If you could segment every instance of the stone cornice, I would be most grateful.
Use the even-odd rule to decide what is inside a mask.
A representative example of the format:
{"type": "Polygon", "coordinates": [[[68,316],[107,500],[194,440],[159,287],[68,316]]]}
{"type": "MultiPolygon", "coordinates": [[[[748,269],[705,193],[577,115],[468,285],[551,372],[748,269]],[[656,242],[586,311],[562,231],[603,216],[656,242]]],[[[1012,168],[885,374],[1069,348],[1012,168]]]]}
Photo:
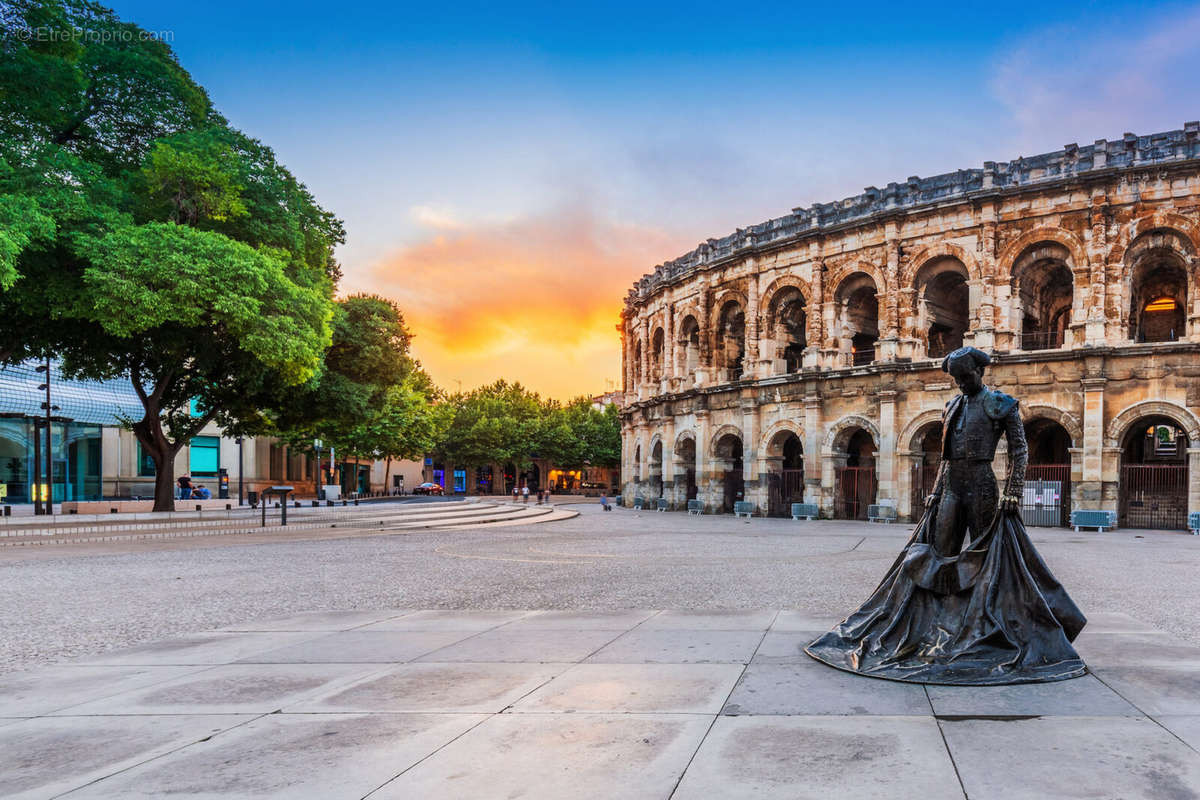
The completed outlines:
{"type": "Polygon", "coordinates": [[[883,189],[868,186],[863,193],[842,200],[793,209],[790,214],[738,230],[720,239],[710,238],[689,253],[662,264],[636,282],[624,301],[629,310],[658,290],[681,281],[702,270],[797,243],[807,238],[944,206],[1007,196],[1031,189],[1043,189],[1072,181],[1108,178],[1129,170],[1200,165],[1200,122],[1188,122],[1182,129],[1139,137],[1128,133],[1116,140],[1097,140],[1093,145],[1068,145],[1061,150],[1005,162],[984,162],[983,169],[966,169],[925,178],[913,176],[903,183],[890,183],[883,189]]]}

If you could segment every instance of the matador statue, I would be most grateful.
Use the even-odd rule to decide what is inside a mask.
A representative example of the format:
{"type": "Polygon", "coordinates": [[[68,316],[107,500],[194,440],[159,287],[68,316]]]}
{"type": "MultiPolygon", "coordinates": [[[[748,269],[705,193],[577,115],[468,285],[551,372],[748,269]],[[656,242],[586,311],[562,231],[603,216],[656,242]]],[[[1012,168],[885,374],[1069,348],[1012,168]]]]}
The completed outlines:
{"type": "Polygon", "coordinates": [[[932,494],[925,501],[925,512],[899,557],[866,603],[830,632],[808,645],[806,653],[837,668],[875,677],[930,684],[987,685],[1060,680],[1084,675],[1086,668],[1071,644],[1087,621],[1035,551],[1019,515],[1027,460],[1027,447],[1017,399],[983,385],[983,375],[991,357],[974,347],[963,347],[947,355],[941,367],[953,377],[961,393],[948,402],[943,414],[941,461],[932,494]],[[1001,493],[991,466],[1001,436],[1008,443],[1008,473],[1001,493]]]}

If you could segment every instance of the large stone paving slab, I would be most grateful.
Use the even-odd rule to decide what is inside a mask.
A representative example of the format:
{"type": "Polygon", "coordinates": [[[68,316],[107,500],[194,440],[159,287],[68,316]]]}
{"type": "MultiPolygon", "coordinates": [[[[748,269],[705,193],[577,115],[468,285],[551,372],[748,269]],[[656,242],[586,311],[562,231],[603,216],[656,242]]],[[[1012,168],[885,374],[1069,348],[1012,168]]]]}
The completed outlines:
{"type": "Polygon", "coordinates": [[[324,635],[316,632],[292,632],[242,633],[225,632],[221,633],[204,633],[164,640],[79,660],[75,663],[94,665],[212,665],[228,663],[260,653],[309,640],[324,635]]]}
{"type": "Polygon", "coordinates": [[[1149,666],[1098,667],[1094,669],[1096,677],[1134,705],[1143,713],[1154,716],[1166,714],[1187,715],[1200,714],[1200,666],[1187,665],[1181,667],[1149,666]]]}
{"type": "Polygon", "coordinates": [[[903,797],[925,800],[963,800],[964,796],[935,721],[928,717],[799,717],[753,716],[719,718],[694,758],[673,797],[677,800],[710,800],[715,797],[777,798],[781,800],[849,798],[856,800],[896,800],[903,797]]]}
{"type": "Polygon", "coordinates": [[[416,663],[390,667],[352,684],[296,703],[286,708],[287,712],[367,712],[386,713],[409,712],[470,713],[498,713],[572,666],[568,664],[463,663],[416,663]]]}
{"type": "Polygon", "coordinates": [[[577,800],[581,797],[639,800],[667,799],[711,723],[711,717],[694,715],[501,714],[492,717],[403,774],[372,796],[373,800],[412,800],[416,798],[527,798],[541,800],[577,800]]]}
{"type": "Polygon", "coordinates": [[[30,717],[42,715],[137,688],[159,683],[207,669],[207,666],[61,666],[44,668],[33,672],[15,673],[0,677],[0,716],[13,717],[30,717]]]}
{"type": "Polygon", "coordinates": [[[758,631],[710,630],[647,629],[643,626],[623,635],[589,657],[590,662],[610,663],[748,663],[764,634],[758,631]]]}
{"type": "Polygon", "coordinates": [[[685,611],[675,611],[667,610],[654,616],[643,623],[641,627],[648,630],[715,630],[738,631],[765,630],[770,627],[778,612],[770,611],[705,610],[685,611]]]}
{"type": "Polygon", "coordinates": [[[0,727],[0,798],[48,798],[246,723],[252,716],[133,716],[38,718],[0,727]]]}
{"type": "Polygon", "coordinates": [[[1154,721],[1143,717],[1048,717],[1035,719],[942,721],[942,729],[970,800],[1044,800],[1048,798],[1077,798],[1123,800],[1184,800],[1200,796],[1200,755],[1154,721]]]}
{"type": "Polygon", "coordinates": [[[930,716],[931,708],[923,686],[864,677],[837,670],[809,659],[806,663],[788,664],[750,664],[732,693],[723,713],[731,715],[775,714],[792,715],[907,715],[930,716]]]}
{"type": "Polygon", "coordinates": [[[243,660],[258,663],[387,663],[406,662],[472,636],[469,631],[399,631],[351,630],[326,635],[285,647],[259,653],[243,660]]]}
{"type": "Polygon", "coordinates": [[[618,636],[621,632],[609,630],[510,630],[500,628],[475,635],[458,643],[427,654],[420,660],[443,662],[457,661],[550,663],[580,661],[618,636]]]}
{"type": "Polygon", "coordinates": [[[334,664],[238,664],[218,666],[141,689],[74,706],[58,713],[62,715],[133,714],[271,714],[332,684],[342,683],[378,669],[372,665],[368,670],[362,665],[334,664]]]}
{"type": "Polygon", "coordinates": [[[473,611],[445,610],[423,610],[372,624],[365,630],[438,631],[469,631],[478,632],[504,625],[526,616],[531,612],[525,611],[497,611],[493,610],[473,611]]]}
{"type": "Polygon", "coordinates": [[[979,687],[929,686],[926,689],[935,713],[941,716],[1139,716],[1141,712],[1091,674],[1076,679],[1050,683],[979,687]]]}
{"type": "Polygon", "coordinates": [[[511,712],[687,713],[717,714],[744,668],[739,664],[581,664],[565,672],[514,705],[511,712]]]}
{"type": "Polygon", "coordinates": [[[402,610],[377,610],[373,611],[321,611],[309,612],[277,618],[266,618],[239,624],[220,629],[226,631],[324,631],[331,632],[347,630],[400,617],[411,612],[402,610]]]}
{"type": "Polygon", "coordinates": [[[588,612],[555,610],[534,612],[511,623],[505,627],[510,630],[604,630],[625,631],[641,624],[654,617],[658,611],[588,612]]]}
{"type": "Polygon", "coordinates": [[[481,715],[421,715],[387,714],[321,715],[272,715],[95,784],[70,796],[74,798],[265,798],[360,798],[486,718],[481,715]]]}

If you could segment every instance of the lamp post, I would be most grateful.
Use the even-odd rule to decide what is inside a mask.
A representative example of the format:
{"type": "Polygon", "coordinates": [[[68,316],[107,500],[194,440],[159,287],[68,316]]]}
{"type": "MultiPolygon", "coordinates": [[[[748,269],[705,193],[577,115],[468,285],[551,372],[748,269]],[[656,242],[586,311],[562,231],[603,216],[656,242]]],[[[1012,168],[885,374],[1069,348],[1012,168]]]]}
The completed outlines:
{"type": "MultiPolygon", "coordinates": [[[[44,372],[46,377],[45,383],[39,385],[37,389],[45,391],[45,401],[40,404],[45,411],[45,473],[47,492],[46,502],[44,510],[45,514],[53,515],[53,474],[52,467],[53,463],[52,444],[52,422],[53,412],[61,409],[51,403],[51,385],[50,360],[48,356],[45,363],[36,367],[36,372],[44,372]]],[[[35,504],[35,514],[40,512],[35,504]]],[[[37,492],[40,497],[40,481],[37,492]]]]}
{"type": "Polygon", "coordinates": [[[238,446],[238,504],[240,508],[244,504],[243,463],[243,437],[239,435],[236,439],[238,446]]]}
{"type": "Polygon", "coordinates": [[[322,482],[321,465],[321,450],[323,443],[321,439],[314,439],[314,449],[316,453],[315,488],[317,499],[320,500],[324,499],[323,495],[323,491],[321,487],[322,482]]]}

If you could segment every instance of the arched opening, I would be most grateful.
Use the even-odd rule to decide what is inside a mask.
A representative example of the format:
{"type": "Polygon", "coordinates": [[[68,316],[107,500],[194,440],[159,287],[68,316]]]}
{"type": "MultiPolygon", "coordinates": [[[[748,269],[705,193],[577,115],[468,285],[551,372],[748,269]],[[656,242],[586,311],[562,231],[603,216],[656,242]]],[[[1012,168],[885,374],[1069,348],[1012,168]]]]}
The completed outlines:
{"type": "Polygon", "coordinates": [[[729,381],[740,380],[743,374],[745,351],[745,314],[739,303],[733,299],[723,304],[718,320],[716,350],[716,369],[724,371],[723,379],[729,381]]]}
{"type": "Polygon", "coordinates": [[[697,499],[698,493],[696,481],[696,446],[695,439],[690,435],[680,439],[676,444],[673,454],[675,462],[675,486],[685,486],[685,499],[690,500],[697,499]]]}
{"type": "Polygon", "coordinates": [[[1069,524],[1071,505],[1071,467],[1069,450],[1073,444],[1069,433],[1059,422],[1045,418],[1034,418],[1024,424],[1028,448],[1028,463],[1021,509],[1022,519],[1027,526],[1065,526],[1069,524]]]}
{"type": "Polygon", "coordinates": [[[803,352],[806,346],[806,315],[804,298],[799,289],[795,287],[785,287],[774,294],[768,307],[767,335],[775,344],[776,349],[775,358],[784,360],[784,369],[786,373],[798,372],[801,368],[803,352]]]}
{"type": "Polygon", "coordinates": [[[1170,231],[1157,231],[1142,235],[1130,248],[1125,262],[1130,266],[1130,289],[1129,328],[1130,338],[1136,342],[1162,342],[1179,340],[1186,336],[1186,312],[1188,300],[1188,284],[1187,263],[1183,254],[1191,247],[1181,237],[1170,231]]]}
{"type": "Polygon", "coordinates": [[[784,517],[790,516],[790,504],[804,502],[804,477],[803,446],[801,440],[793,431],[784,430],[774,434],[767,447],[768,515],[784,517]]]}
{"type": "Polygon", "coordinates": [[[518,488],[516,465],[512,462],[507,462],[504,466],[504,495],[511,495],[513,489],[518,488]]]}
{"type": "Polygon", "coordinates": [[[1141,418],[1130,426],[1122,439],[1119,491],[1119,522],[1120,527],[1174,530],[1187,529],[1188,471],[1187,451],[1189,440],[1183,428],[1169,417],[1156,415],[1141,418]]]}
{"type": "Polygon", "coordinates": [[[734,503],[744,499],[743,444],[739,435],[732,433],[726,433],[717,440],[714,447],[714,472],[722,477],[723,489],[720,513],[733,513],[734,503]]]}
{"type": "Polygon", "coordinates": [[[649,496],[653,498],[663,498],[663,449],[661,440],[655,442],[652,447],[648,467],[649,496]]]}
{"type": "Polygon", "coordinates": [[[651,381],[656,382],[660,382],[664,376],[664,370],[665,336],[662,328],[656,328],[652,336],[651,353],[651,381]]]}
{"type": "Polygon", "coordinates": [[[850,276],[840,284],[835,296],[840,315],[839,326],[839,344],[844,354],[848,355],[850,363],[854,365],[871,364],[875,359],[875,346],[879,338],[877,286],[871,276],[860,272],[850,276]]]}
{"type": "Polygon", "coordinates": [[[700,364],[700,331],[698,322],[694,316],[688,315],[683,321],[679,329],[679,337],[676,347],[676,374],[680,376],[693,377],[700,364]]]}
{"type": "Polygon", "coordinates": [[[916,519],[923,512],[925,500],[933,491],[941,458],[942,438],[942,425],[940,421],[932,421],[920,427],[912,440],[913,448],[918,454],[911,468],[911,481],[910,508],[912,517],[916,519]]]}
{"type": "Polygon", "coordinates": [[[876,460],[876,448],[872,434],[860,427],[853,427],[846,430],[835,440],[834,448],[844,465],[835,468],[834,519],[867,520],[868,505],[874,504],[877,487],[876,460]]]}
{"type": "Polygon", "coordinates": [[[1066,247],[1056,243],[1042,243],[1031,247],[1014,263],[1012,292],[1017,299],[1020,318],[1020,349],[1028,351],[1059,348],[1065,343],[1067,330],[1070,325],[1074,290],[1074,277],[1069,266],[1070,254],[1066,247]]]}
{"type": "Polygon", "coordinates": [[[924,332],[926,339],[926,352],[929,358],[941,358],[953,350],[963,346],[964,336],[969,327],[970,317],[969,290],[967,285],[968,273],[961,261],[952,257],[944,257],[933,260],[921,267],[916,277],[919,329],[924,332]]]}

